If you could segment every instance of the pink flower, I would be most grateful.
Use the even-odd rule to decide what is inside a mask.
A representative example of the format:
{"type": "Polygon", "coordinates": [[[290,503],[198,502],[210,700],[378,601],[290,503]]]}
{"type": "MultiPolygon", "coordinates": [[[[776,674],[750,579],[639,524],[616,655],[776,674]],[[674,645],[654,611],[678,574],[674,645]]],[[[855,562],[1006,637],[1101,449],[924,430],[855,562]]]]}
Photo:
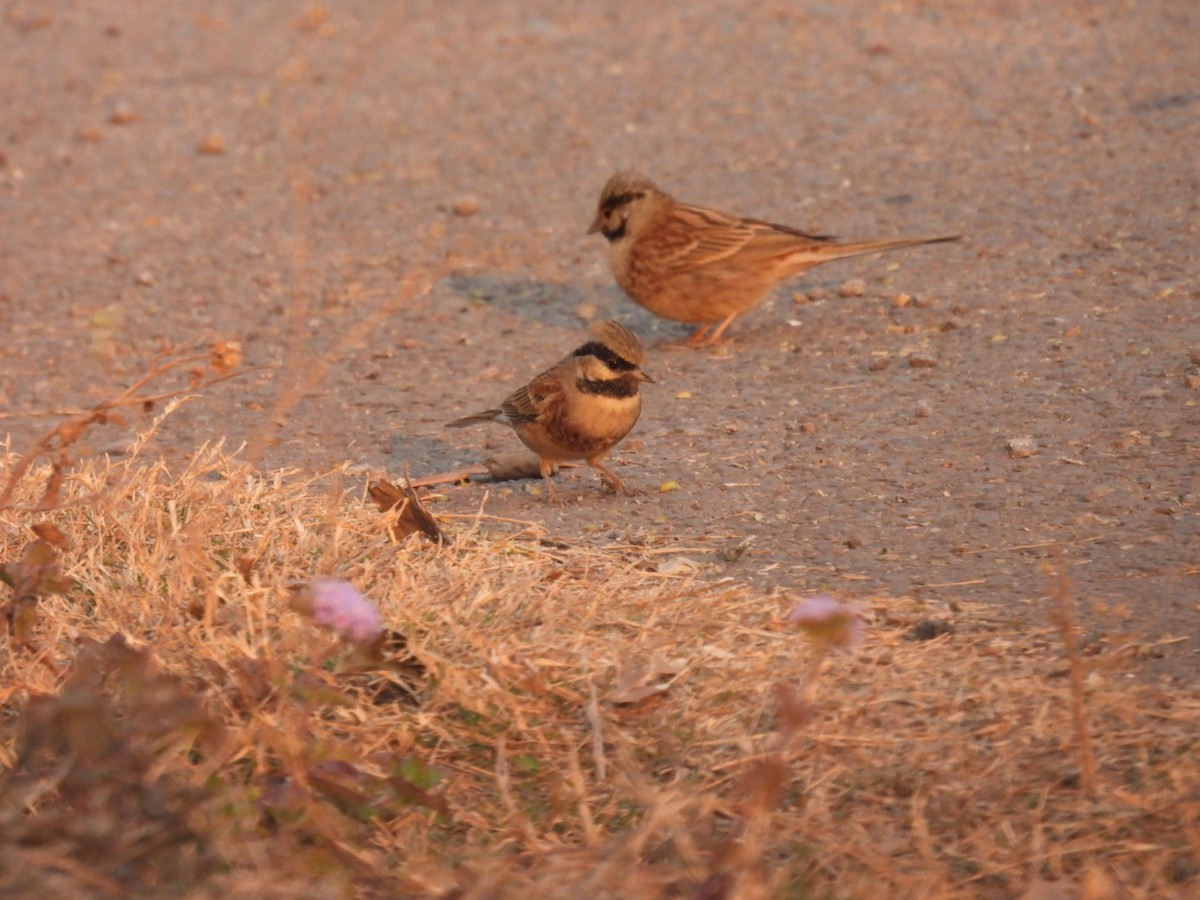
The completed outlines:
{"type": "Polygon", "coordinates": [[[359,643],[369,642],[380,634],[382,626],[380,614],[372,603],[348,581],[326,578],[317,578],[301,593],[308,602],[302,606],[309,606],[307,610],[315,623],[334,631],[349,640],[359,643]]]}
{"type": "Polygon", "coordinates": [[[865,627],[861,611],[853,604],[841,601],[832,596],[821,595],[804,600],[790,611],[788,620],[799,625],[811,639],[827,648],[854,649],[864,641],[865,627]]]}

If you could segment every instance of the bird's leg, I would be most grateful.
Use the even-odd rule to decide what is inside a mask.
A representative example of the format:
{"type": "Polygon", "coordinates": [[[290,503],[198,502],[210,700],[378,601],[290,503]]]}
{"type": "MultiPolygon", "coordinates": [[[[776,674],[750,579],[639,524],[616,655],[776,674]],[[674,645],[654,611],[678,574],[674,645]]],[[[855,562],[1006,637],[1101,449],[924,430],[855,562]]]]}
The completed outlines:
{"type": "Polygon", "coordinates": [[[591,458],[586,460],[587,464],[598,470],[607,484],[616,492],[631,496],[635,496],[638,492],[626,486],[620,478],[608,468],[601,463],[599,458],[591,458]]]}
{"type": "Polygon", "coordinates": [[[713,323],[705,323],[698,326],[685,338],[674,339],[661,342],[657,345],[659,349],[678,350],[707,346],[704,338],[707,331],[712,327],[713,323]]]}
{"type": "Polygon", "coordinates": [[[697,338],[694,346],[703,348],[712,346],[718,341],[725,330],[740,313],[734,312],[714,327],[706,337],[702,339],[697,338]]]}
{"type": "Polygon", "coordinates": [[[552,460],[540,459],[540,471],[546,491],[547,497],[547,501],[551,503],[559,503],[559,498],[555,490],[551,477],[555,470],[556,466],[556,461],[552,460]]]}

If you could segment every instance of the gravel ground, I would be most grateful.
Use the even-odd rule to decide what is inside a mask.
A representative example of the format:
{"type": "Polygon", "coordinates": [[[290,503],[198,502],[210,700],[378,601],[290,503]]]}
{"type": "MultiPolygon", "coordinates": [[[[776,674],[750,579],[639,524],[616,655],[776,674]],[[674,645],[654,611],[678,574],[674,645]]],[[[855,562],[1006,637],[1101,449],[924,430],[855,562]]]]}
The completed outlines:
{"type": "MultiPolygon", "coordinates": [[[[208,340],[239,341],[249,363],[278,365],[218,386],[167,419],[155,446],[178,465],[202,442],[224,438],[233,446],[260,436],[282,386],[326,358],[328,373],[275,431],[261,464],[320,469],[350,461],[364,472],[440,472],[519,445],[503,428],[445,432],[441,423],[499,399],[579,343],[589,315],[615,316],[654,343],[686,332],[635,307],[612,285],[602,239],[584,236],[602,183],[614,169],[635,166],[684,199],[854,239],[962,232],[963,242],[825,265],[732,326],[728,343],[704,352],[650,350],[644,419],[612,458],[623,479],[647,492],[632,499],[602,493],[592,472],[561,474],[567,505],[551,508],[521,485],[446,488],[438,512],[486,512],[542,525],[562,541],[675,545],[707,571],[772,590],[916,595],[943,619],[971,601],[1027,630],[1047,627],[1045,558],[1061,546],[1092,644],[1138,642],[1147,676],[1194,680],[1200,613],[1200,283],[1199,278],[1200,6],[1171,0],[1140,2],[874,2],[490,3],[175,3],[163,7],[80,0],[53,4],[9,3],[0,22],[0,326],[0,429],[19,450],[58,416],[116,394],[165,346],[208,340]],[[403,274],[451,255],[454,269],[425,296],[395,303],[403,274]],[[750,550],[731,563],[714,551],[750,538],[750,550]],[[855,279],[862,295],[838,296],[855,279]]],[[[130,433],[117,425],[90,431],[80,452],[118,451],[130,433]]]]}

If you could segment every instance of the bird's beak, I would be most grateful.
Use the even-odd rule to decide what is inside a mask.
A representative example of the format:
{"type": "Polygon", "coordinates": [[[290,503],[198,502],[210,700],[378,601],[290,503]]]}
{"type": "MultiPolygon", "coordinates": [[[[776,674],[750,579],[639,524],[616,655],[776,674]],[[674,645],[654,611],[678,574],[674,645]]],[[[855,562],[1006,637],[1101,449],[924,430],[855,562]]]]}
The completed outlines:
{"type": "Polygon", "coordinates": [[[639,368],[636,371],[640,379],[645,382],[653,384],[657,383],[655,379],[653,378],[647,373],[639,368]]]}
{"type": "Polygon", "coordinates": [[[602,230],[603,224],[601,216],[598,211],[597,214],[587,231],[588,236],[599,232],[602,230]]]}

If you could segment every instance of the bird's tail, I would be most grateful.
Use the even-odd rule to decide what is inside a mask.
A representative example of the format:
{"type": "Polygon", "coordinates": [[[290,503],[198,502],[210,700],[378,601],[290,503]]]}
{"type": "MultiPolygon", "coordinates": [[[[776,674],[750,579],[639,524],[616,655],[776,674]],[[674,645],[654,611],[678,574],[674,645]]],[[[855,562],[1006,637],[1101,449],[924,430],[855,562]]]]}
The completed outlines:
{"type": "Polygon", "coordinates": [[[503,420],[503,411],[499,409],[491,409],[472,414],[448,423],[443,427],[452,428],[459,428],[478,423],[485,422],[503,420]]]}
{"type": "Polygon", "coordinates": [[[905,238],[853,243],[832,243],[817,245],[806,249],[806,254],[811,254],[812,260],[811,264],[849,257],[922,245],[957,241],[961,239],[961,235],[933,237],[905,238]]]}

